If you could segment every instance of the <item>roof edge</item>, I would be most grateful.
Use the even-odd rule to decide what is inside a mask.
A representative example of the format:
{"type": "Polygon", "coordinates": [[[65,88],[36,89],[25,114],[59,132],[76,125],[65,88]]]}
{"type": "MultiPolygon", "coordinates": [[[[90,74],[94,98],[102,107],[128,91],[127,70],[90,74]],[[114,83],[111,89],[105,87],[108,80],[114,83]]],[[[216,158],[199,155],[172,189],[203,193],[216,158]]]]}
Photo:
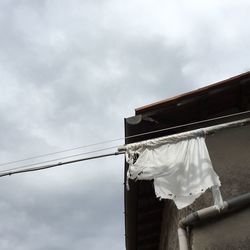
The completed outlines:
{"type": "Polygon", "coordinates": [[[161,108],[161,107],[172,103],[177,102],[181,100],[186,97],[189,97],[194,96],[198,94],[200,94],[209,90],[216,89],[214,88],[222,87],[228,83],[236,81],[241,80],[249,76],[250,78],[250,71],[247,71],[247,72],[234,76],[218,82],[211,84],[208,85],[204,87],[199,88],[195,90],[187,92],[183,94],[178,95],[161,101],[155,102],[135,109],[136,116],[137,115],[152,110],[156,108],[161,108]]]}

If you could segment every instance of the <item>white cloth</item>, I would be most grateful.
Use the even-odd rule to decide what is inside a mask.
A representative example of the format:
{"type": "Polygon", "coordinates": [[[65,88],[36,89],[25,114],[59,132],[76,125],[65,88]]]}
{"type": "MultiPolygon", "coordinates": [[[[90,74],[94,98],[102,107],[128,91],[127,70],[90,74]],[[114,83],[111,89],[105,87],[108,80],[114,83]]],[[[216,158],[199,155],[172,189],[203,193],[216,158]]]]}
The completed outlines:
{"type": "Polygon", "coordinates": [[[129,165],[129,168],[127,174],[127,179],[144,180],[154,180],[154,185],[156,196],[162,199],[172,199],[175,203],[178,209],[180,209],[189,205],[204,192],[209,188],[213,186],[220,186],[220,182],[219,178],[213,169],[204,138],[201,134],[194,138],[190,138],[186,137],[183,141],[177,136],[174,140],[171,136],[171,140],[163,139],[149,140],[143,143],[127,145],[126,148],[126,159],[129,165]]]}

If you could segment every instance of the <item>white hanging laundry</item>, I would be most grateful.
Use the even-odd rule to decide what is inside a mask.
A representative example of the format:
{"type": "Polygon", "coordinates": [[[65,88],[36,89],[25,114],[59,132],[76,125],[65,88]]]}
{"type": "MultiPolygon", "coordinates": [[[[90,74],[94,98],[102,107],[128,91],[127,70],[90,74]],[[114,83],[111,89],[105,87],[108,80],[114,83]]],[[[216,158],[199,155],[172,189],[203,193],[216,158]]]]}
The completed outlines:
{"type": "Polygon", "coordinates": [[[194,134],[184,134],[187,136],[183,137],[181,136],[183,135],[173,136],[169,139],[166,137],[133,144],[126,146],[126,159],[129,165],[129,168],[127,174],[127,179],[144,180],[154,180],[154,185],[156,196],[162,199],[172,199],[175,203],[178,209],[184,208],[192,203],[197,198],[209,188],[216,186],[220,186],[220,182],[219,178],[213,169],[212,165],[206,145],[203,133],[199,132],[193,138],[194,134]]]}

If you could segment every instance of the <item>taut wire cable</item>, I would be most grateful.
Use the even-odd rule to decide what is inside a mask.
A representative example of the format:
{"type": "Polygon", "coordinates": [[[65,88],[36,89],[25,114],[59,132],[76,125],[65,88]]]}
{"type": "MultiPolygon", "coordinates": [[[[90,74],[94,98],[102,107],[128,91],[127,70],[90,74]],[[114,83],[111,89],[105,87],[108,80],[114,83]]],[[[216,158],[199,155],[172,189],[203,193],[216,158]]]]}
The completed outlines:
{"type": "MultiPolygon", "coordinates": [[[[137,134],[129,136],[113,139],[100,142],[77,147],[54,152],[45,154],[43,154],[31,157],[18,160],[5,162],[0,164],[0,167],[9,165],[30,160],[40,158],[47,156],[55,155],[56,154],[63,153],[75,150],[100,145],[117,141],[134,138],[141,136],[167,131],[174,129],[185,127],[187,126],[199,124],[207,122],[214,121],[222,119],[236,116],[250,113],[249,109],[248,111],[245,111],[227,115],[222,116],[203,120],[201,121],[193,122],[185,124],[169,127],[152,131],[137,134]]],[[[54,161],[55,160],[51,160],[47,161],[34,164],[37,165],[43,163],[54,161]]],[[[84,153],[81,153],[84,154],[88,154],[88,152],[84,153]]],[[[78,155],[74,155],[72,156],[76,156],[78,155]]],[[[63,159],[63,156],[62,158],[59,159],[63,159]]],[[[81,154],[77,154],[80,155],[82,155],[81,154]]]]}

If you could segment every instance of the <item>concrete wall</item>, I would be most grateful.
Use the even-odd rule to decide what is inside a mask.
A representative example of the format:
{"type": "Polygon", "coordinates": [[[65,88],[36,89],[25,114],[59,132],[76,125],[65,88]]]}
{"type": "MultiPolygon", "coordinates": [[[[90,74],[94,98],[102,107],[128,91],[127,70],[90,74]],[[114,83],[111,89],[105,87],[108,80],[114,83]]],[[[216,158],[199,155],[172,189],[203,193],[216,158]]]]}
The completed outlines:
{"type": "MultiPolygon", "coordinates": [[[[219,176],[222,184],[221,190],[224,201],[238,195],[250,192],[250,125],[245,127],[233,128],[221,131],[207,137],[206,142],[211,159],[215,170],[219,176]]],[[[197,225],[190,230],[190,244],[192,248],[196,250],[215,249],[225,250],[236,249],[250,249],[250,207],[246,209],[197,225]]],[[[189,207],[178,211],[172,201],[166,200],[163,215],[163,219],[160,246],[160,250],[173,250],[178,249],[177,228],[178,221],[183,217],[196,210],[212,205],[212,196],[209,189],[189,207]]]]}

